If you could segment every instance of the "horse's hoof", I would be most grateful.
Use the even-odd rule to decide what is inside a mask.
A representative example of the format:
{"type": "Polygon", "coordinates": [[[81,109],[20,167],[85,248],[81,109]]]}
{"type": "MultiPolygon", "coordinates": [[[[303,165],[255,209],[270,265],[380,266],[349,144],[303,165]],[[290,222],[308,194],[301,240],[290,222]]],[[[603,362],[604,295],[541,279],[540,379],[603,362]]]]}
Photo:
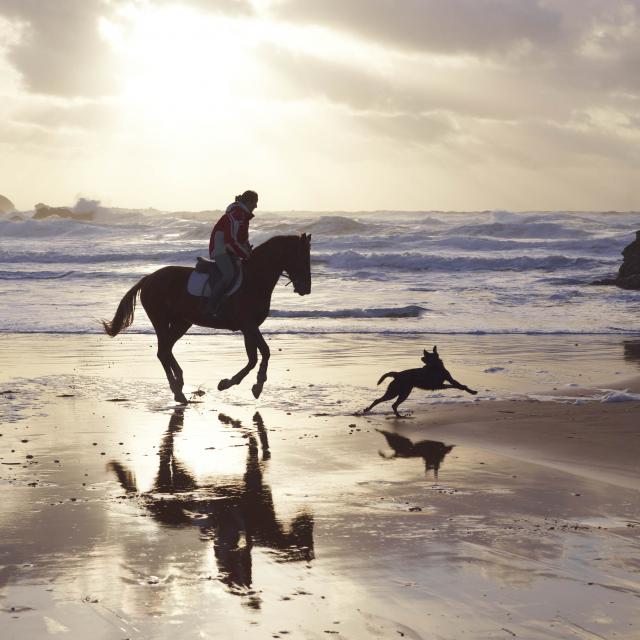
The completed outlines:
{"type": "Polygon", "coordinates": [[[220,391],[226,390],[232,386],[232,384],[231,380],[227,379],[222,379],[218,384],[217,389],[220,391]]]}
{"type": "Polygon", "coordinates": [[[262,384],[258,383],[257,383],[252,386],[252,391],[254,398],[258,399],[261,394],[263,386],[262,384]]]}
{"type": "Polygon", "coordinates": [[[187,399],[183,393],[178,393],[180,394],[174,394],[174,397],[175,401],[179,403],[184,405],[188,404],[188,400],[187,399]]]}

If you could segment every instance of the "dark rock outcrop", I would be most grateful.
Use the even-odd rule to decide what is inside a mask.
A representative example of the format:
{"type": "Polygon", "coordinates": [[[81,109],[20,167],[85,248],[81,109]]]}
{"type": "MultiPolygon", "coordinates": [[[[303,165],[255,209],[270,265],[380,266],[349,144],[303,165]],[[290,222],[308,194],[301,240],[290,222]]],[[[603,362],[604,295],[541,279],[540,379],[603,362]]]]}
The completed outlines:
{"type": "Polygon", "coordinates": [[[9,199],[4,196],[0,194],[0,213],[7,213],[11,212],[15,210],[15,206],[13,204],[9,199]]]}
{"type": "Polygon", "coordinates": [[[594,282],[594,284],[603,285],[615,285],[621,288],[640,290],[640,230],[637,231],[635,240],[623,249],[622,253],[623,257],[623,262],[619,269],[617,276],[615,278],[605,279],[594,282]]]}
{"type": "Polygon", "coordinates": [[[40,203],[35,205],[35,212],[33,216],[34,220],[42,219],[54,216],[64,218],[86,221],[93,219],[93,214],[89,212],[87,213],[77,213],[66,207],[52,207],[42,203],[40,203]]]}
{"type": "Polygon", "coordinates": [[[616,285],[623,288],[630,289],[640,289],[640,230],[636,232],[636,237],[634,241],[622,250],[623,259],[623,263],[620,268],[616,280],[616,285]]]}

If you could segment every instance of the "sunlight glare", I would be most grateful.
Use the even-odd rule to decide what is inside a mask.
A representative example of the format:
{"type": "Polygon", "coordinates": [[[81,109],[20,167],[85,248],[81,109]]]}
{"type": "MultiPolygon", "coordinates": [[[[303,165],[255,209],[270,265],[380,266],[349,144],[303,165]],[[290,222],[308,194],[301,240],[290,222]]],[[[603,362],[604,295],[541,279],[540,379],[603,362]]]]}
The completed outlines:
{"type": "Polygon", "coordinates": [[[207,15],[182,7],[173,6],[164,8],[147,8],[130,12],[127,29],[123,29],[112,23],[103,24],[102,32],[126,64],[127,73],[123,80],[122,97],[127,109],[134,109],[162,125],[173,123],[181,128],[196,127],[206,118],[217,115],[233,121],[235,102],[251,96],[251,86],[257,75],[257,66],[251,54],[251,41],[242,33],[239,21],[214,15],[207,15]]]}

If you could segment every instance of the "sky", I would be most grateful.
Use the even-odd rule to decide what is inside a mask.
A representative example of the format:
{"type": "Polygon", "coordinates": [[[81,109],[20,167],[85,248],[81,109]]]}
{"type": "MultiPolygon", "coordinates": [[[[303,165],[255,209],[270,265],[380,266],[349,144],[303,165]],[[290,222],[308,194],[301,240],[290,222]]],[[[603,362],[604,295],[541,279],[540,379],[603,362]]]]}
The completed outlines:
{"type": "Polygon", "coordinates": [[[243,189],[256,189],[265,210],[640,210],[640,0],[104,0],[0,0],[0,192],[25,211],[38,202],[70,206],[81,196],[112,206],[185,210],[221,209],[243,189]]]}

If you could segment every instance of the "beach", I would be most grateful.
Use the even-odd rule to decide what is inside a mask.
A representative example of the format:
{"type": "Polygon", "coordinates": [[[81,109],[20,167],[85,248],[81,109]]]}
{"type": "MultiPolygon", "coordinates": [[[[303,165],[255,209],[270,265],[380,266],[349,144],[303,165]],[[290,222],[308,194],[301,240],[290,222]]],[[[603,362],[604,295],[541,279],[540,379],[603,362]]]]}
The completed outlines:
{"type": "Polygon", "coordinates": [[[640,88],[640,0],[541,1],[83,0],[0,0],[0,640],[640,640],[640,88]]]}
{"type": "Polygon", "coordinates": [[[174,404],[149,334],[125,334],[114,339],[94,334],[0,334],[1,463],[0,468],[0,605],[4,638],[297,638],[637,638],[639,632],[640,432],[637,427],[640,362],[637,338],[621,336],[452,336],[272,335],[269,379],[259,401],[251,395],[252,374],[239,387],[220,393],[216,382],[243,367],[245,355],[240,335],[188,335],[174,350],[184,369],[189,406],[174,404]],[[421,350],[436,345],[454,378],[480,391],[476,397],[456,391],[414,392],[400,410],[408,416],[397,420],[386,403],[364,416],[355,414],[382,392],[375,384],[381,373],[419,365],[421,350]]]}
{"type": "Polygon", "coordinates": [[[251,395],[257,369],[238,386],[219,392],[216,385],[240,370],[247,361],[242,335],[194,327],[173,348],[184,371],[187,406],[176,405],[158,359],[154,330],[140,305],[131,328],[112,339],[103,334],[100,320],[112,318],[119,300],[142,276],[168,264],[191,266],[204,251],[216,213],[117,209],[90,203],[89,219],[35,218],[28,212],[0,219],[0,537],[0,607],[5,640],[44,638],[272,638],[569,639],[638,638],[640,496],[638,292],[592,284],[617,271],[621,251],[640,225],[637,213],[575,212],[261,212],[251,224],[256,245],[275,235],[311,233],[311,295],[300,297],[282,280],[274,289],[268,320],[261,327],[271,351],[267,381],[258,401],[251,395]],[[395,417],[388,402],[361,413],[387,386],[375,384],[384,373],[422,366],[422,352],[436,347],[453,378],[479,392],[414,390],[395,417]]]}

